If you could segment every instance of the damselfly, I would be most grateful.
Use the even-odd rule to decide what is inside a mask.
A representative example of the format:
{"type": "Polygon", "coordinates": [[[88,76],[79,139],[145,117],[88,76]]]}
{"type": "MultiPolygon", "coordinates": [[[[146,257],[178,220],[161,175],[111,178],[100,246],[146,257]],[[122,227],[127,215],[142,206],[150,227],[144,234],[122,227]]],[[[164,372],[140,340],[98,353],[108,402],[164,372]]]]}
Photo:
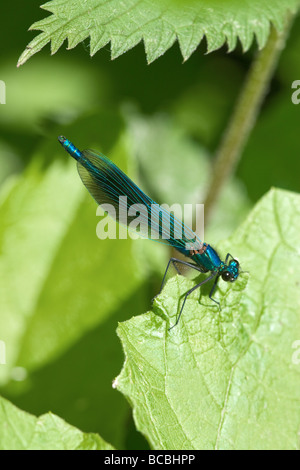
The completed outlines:
{"type": "Polygon", "coordinates": [[[149,197],[109,159],[100,153],[96,153],[90,150],[79,151],[65,136],[60,136],[58,140],[69,154],[76,160],[79,174],[83,183],[97,203],[104,207],[111,206],[114,210],[114,216],[117,221],[130,226],[133,219],[132,207],[138,207],[139,212],[143,213],[142,219],[144,223],[140,225],[140,235],[168,244],[191,260],[186,261],[172,257],[169,261],[164,275],[160,291],[160,293],[164,285],[169,268],[171,264],[178,270],[176,265],[183,265],[194,269],[201,273],[211,273],[208,277],[186,292],[178,315],[175,323],[170,329],[177,325],[188,297],[196,289],[213,279],[214,281],[209,295],[210,299],[219,304],[212,296],[220,276],[224,281],[234,282],[238,277],[240,272],[238,260],[234,258],[228,253],[223,263],[216,251],[208,244],[201,241],[189,227],[149,197]]]}

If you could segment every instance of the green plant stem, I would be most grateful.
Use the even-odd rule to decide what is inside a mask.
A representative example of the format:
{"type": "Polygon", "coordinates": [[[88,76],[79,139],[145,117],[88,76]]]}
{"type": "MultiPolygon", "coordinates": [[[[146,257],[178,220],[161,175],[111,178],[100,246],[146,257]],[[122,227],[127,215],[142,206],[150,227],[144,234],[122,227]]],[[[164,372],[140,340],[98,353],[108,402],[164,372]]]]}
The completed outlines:
{"type": "Polygon", "coordinates": [[[293,21],[294,15],[289,15],[284,30],[279,34],[273,26],[267,43],[263,50],[259,52],[250,69],[229,124],[216,155],[215,161],[213,166],[212,177],[204,204],[205,204],[205,222],[210,217],[212,209],[223,187],[232,173],[233,173],[241,156],[250,134],[254,126],[263,101],[268,91],[271,80],[279,59],[280,54],[285,45],[293,21]]]}

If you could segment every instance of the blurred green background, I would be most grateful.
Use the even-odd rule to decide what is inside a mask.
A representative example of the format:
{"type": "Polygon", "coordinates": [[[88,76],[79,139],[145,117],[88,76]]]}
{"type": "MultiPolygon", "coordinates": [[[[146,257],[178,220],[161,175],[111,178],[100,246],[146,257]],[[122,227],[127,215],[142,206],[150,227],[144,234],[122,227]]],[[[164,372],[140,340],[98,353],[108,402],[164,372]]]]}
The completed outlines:
{"type": "MultiPolygon", "coordinates": [[[[127,172],[158,202],[175,203],[202,203],[206,189],[212,158],[224,131],[245,76],[256,51],[256,44],[245,54],[239,49],[228,55],[225,48],[206,56],[204,42],[184,65],[176,43],[163,57],[147,66],[142,43],[116,60],[111,62],[109,45],[90,58],[88,41],[69,51],[62,48],[52,57],[47,47],[18,70],[15,63],[27,44],[37,33],[26,31],[33,22],[46,16],[47,12],[40,10],[38,0],[25,3],[17,0],[13,9],[7,2],[1,6],[1,22],[0,79],[6,83],[6,105],[0,105],[0,338],[6,343],[7,365],[0,365],[0,393],[21,408],[37,415],[50,410],[84,431],[100,433],[102,437],[117,447],[130,449],[145,448],[147,444],[135,430],[130,408],[123,396],[110,385],[122,367],[123,353],[115,331],[118,322],[150,309],[153,296],[157,293],[169,253],[164,247],[141,240],[113,240],[99,241],[96,237],[96,205],[82,186],[74,164],[57,142],[57,135],[64,134],[80,148],[93,148],[109,156],[127,172]]],[[[295,23],[258,121],[234,177],[223,191],[209,226],[205,228],[206,240],[214,245],[231,234],[259,198],[273,186],[300,191],[299,131],[300,123],[300,107],[291,104],[292,82],[300,78],[300,19],[295,23]]]]}

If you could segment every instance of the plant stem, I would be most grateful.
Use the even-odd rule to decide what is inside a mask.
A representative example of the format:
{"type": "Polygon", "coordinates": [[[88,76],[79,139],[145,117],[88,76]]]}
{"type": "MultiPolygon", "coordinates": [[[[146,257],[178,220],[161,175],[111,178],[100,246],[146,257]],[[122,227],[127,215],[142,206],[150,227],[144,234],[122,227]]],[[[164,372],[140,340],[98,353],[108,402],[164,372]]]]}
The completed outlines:
{"type": "Polygon", "coordinates": [[[212,173],[212,177],[206,197],[205,202],[205,217],[206,223],[211,214],[211,211],[224,185],[235,169],[252,130],[264,99],[269,89],[271,80],[279,59],[280,54],[285,45],[289,33],[291,28],[294,15],[290,14],[287,20],[283,31],[279,33],[272,27],[270,35],[266,45],[263,50],[259,52],[250,69],[227,129],[219,147],[217,151],[212,173]]]}

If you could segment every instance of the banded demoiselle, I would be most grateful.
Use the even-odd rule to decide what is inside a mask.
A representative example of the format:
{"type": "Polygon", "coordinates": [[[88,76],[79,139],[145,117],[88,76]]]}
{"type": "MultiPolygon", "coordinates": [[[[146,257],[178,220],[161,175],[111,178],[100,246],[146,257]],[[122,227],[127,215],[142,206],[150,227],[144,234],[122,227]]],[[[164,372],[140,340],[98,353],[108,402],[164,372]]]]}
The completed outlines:
{"type": "Polygon", "coordinates": [[[216,252],[209,244],[202,242],[189,227],[149,197],[124,173],[110,160],[102,154],[89,150],[80,151],[73,143],[63,136],[59,136],[58,140],[65,149],[77,162],[78,171],[83,183],[91,195],[99,205],[110,204],[115,210],[115,219],[121,223],[125,219],[127,226],[133,217],[127,217],[131,206],[138,204],[146,208],[145,223],[146,229],[141,235],[168,244],[192,261],[186,261],[172,257],[169,261],[163,279],[160,291],[162,290],[171,262],[178,272],[177,265],[183,265],[196,270],[201,273],[211,273],[208,277],[193,287],[185,294],[181,308],[175,323],[170,329],[177,325],[188,297],[196,289],[214,278],[214,282],[209,295],[210,299],[219,304],[212,296],[220,276],[224,281],[234,282],[238,277],[240,272],[238,260],[228,253],[224,263],[216,252]],[[167,214],[171,229],[167,232],[162,222],[167,214]],[[119,205],[121,199],[124,203],[119,205]],[[128,212],[124,218],[124,212],[128,212]]]}

